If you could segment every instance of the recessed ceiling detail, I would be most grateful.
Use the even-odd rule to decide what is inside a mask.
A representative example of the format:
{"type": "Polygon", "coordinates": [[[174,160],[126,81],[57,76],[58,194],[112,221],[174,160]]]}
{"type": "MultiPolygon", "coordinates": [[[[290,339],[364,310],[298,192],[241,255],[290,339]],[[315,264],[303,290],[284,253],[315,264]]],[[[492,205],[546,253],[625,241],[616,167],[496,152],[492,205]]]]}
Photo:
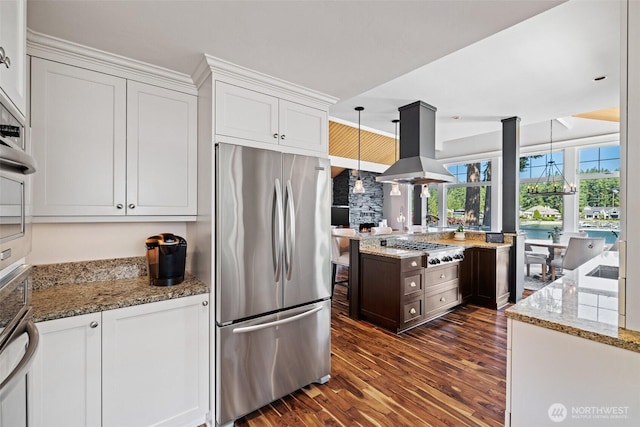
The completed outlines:
{"type": "Polygon", "coordinates": [[[612,107],[610,108],[602,109],[594,111],[573,115],[575,117],[590,119],[601,120],[615,122],[620,122],[620,107],[612,107]]]}

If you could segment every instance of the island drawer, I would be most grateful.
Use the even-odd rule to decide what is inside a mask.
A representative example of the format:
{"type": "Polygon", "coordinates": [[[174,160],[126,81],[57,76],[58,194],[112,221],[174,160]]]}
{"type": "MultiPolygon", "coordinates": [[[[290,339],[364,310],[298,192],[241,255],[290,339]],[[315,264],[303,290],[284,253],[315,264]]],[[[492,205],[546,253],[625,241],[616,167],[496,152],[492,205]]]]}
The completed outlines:
{"type": "Polygon", "coordinates": [[[404,272],[419,269],[423,268],[422,267],[422,257],[420,256],[415,256],[417,257],[405,258],[401,259],[401,271],[404,272]]]}
{"type": "Polygon", "coordinates": [[[459,296],[458,287],[454,287],[436,294],[426,296],[426,312],[429,314],[443,310],[459,304],[459,296]]]}
{"type": "Polygon", "coordinates": [[[412,294],[416,292],[421,292],[423,289],[423,276],[421,272],[416,273],[418,274],[405,275],[403,278],[404,290],[404,295],[407,296],[412,294]]]}
{"type": "Polygon", "coordinates": [[[459,263],[451,264],[439,267],[431,267],[425,269],[425,286],[428,287],[435,286],[442,283],[459,279],[459,263]]]}
{"type": "Polygon", "coordinates": [[[423,298],[417,298],[419,299],[414,299],[404,304],[403,309],[403,321],[405,324],[423,318],[424,304],[423,298]]]}

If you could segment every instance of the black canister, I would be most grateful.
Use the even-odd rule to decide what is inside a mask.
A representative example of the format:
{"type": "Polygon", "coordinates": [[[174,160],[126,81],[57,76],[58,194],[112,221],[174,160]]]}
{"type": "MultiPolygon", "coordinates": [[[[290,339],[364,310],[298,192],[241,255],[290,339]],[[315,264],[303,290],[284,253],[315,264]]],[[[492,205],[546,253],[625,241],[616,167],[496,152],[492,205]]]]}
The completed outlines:
{"type": "Polygon", "coordinates": [[[169,233],[162,233],[146,239],[149,285],[168,286],[175,285],[183,282],[185,269],[187,244],[186,240],[179,236],[169,233]]]}

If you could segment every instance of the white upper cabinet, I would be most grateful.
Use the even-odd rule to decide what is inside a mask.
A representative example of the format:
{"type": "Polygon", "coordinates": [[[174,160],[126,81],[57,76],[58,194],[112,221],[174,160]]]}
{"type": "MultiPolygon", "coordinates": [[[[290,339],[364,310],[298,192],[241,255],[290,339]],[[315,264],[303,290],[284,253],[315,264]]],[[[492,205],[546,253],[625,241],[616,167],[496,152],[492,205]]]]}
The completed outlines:
{"type": "Polygon", "coordinates": [[[69,216],[92,215],[125,215],[126,145],[126,80],[112,76],[37,58],[32,58],[31,91],[32,151],[38,165],[38,172],[33,177],[33,215],[69,216]]]}
{"type": "Polygon", "coordinates": [[[0,0],[0,85],[2,96],[12,103],[18,111],[25,115],[26,109],[26,0],[0,0]]]}
{"type": "Polygon", "coordinates": [[[80,217],[191,216],[197,214],[197,164],[197,105],[195,96],[94,71],[34,57],[32,61],[31,85],[32,125],[32,151],[38,165],[38,173],[34,174],[34,193],[33,217],[80,217]]]}
{"type": "Polygon", "coordinates": [[[136,82],[128,81],[127,89],[127,213],[139,215],[197,215],[197,104],[195,96],[136,82]]]}
{"type": "Polygon", "coordinates": [[[328,132],[327,112],[296,103],[284,100],[280,100],[279,105],[279,114],[280,144],[288,146],[327,153],[328,132]]]}
{"type": "Polygon", "coordinates": [[[319,152],[326,154],[328,145],[328,131],[327,112],[322,110],[284,99],[226,83],[221,81],[217,81],[215,99],[215,134],[241,139],[319,152]]]}

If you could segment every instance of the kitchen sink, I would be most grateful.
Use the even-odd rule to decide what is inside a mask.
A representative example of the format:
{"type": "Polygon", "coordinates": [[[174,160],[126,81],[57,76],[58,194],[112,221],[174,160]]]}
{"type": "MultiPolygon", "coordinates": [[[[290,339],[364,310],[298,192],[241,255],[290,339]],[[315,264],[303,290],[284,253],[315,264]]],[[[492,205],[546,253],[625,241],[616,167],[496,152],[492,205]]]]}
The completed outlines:
{"type": "Polygon", "coordinates": [[[619,273],[619,267],[606,265],[600,265],[585,275],[587,276],[596,277],[609,279],[613,279],[617,280],[619,273]]]}

